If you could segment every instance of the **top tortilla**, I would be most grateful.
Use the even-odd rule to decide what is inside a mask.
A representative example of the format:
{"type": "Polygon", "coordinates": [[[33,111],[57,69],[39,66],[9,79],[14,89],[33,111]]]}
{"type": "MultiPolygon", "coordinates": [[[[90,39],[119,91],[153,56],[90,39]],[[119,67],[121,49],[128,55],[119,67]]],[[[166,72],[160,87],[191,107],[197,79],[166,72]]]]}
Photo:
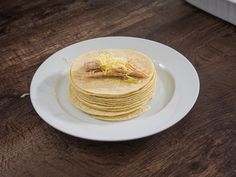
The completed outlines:
{"type": "Polygon", "coordinates": [[[107,96],[124,95],[132,93],[137,91],[143,87],[149,82],[152,77],[155,70],[152,62],[150,58],[139,52],[131,50],[123,49],[107,49],[105,50],[93,51],[85,54],[81,56],[73,63],[71,67],[71,71],[70,75],[72,83],[77,89],[90,95],[107,96]],[[84,63],[98,59],[97,56],[102,52],[110,52],[113,56],[121,58],[125,61],[131,60],[137,67],[146,73],[148,77],[143,79],[139,79],[138,83],[129,83],[119,78],[83,78],[84,73],[85,75],[84,63]]]}

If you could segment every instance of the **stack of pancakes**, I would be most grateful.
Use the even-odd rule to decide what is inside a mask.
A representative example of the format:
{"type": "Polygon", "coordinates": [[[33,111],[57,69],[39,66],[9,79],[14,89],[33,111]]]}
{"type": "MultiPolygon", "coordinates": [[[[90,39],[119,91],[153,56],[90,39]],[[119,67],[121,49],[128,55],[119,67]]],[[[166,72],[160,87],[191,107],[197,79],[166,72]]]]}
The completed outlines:
{"type": "Polygon", "coordinates": [[[70,73],[70,77],[69,96],[71,101],[74,106],[98,119],[105,120],[114,121],[121,120],[125,120],[136,117],[148,109],[148,101],[153,97],[156,84],[156,71],[154,66],[150,58],[139,52],[130,50],[116,49],[109,49],[107,50],[97,51],[93,51],[83,55],[78,58],[71,66],[70,73]],[[142,78],[129,77],[131,80],[118,77],[89,77],[85,67],[86,63],[97,60],[101,55],[101,53],[109,53],[109,56],[112,56],[111,61],[113,57],[115,60],[120,59],[124,62],[132,62],[132,64],[144,73],[146,77],[142,78]],[[132,78],[133,78],[135,82],[133,82],[132,78]]]}

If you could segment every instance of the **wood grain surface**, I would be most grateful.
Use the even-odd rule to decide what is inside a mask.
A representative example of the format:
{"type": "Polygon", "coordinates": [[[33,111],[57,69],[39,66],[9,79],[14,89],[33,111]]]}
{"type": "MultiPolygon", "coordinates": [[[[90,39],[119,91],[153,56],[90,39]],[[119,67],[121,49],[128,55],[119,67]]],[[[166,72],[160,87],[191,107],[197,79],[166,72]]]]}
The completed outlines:
{"type": "Polygon", "coordinates": [[[120,0],[116,1],[92,0],[78,1],[74,0],[54,1],[40,0],[36,1],[24,0],[13,1],[9,0],[0,0],[0,127],[0,177],[7,177],[158,177],[231,177],[236,176],[236,27],[204,12],[180,0],[120,0]],[[53,53],[73,43],[92,38],[113,35],[135,36],[149,39],[163,43],[174,48],[186,56],[196,68],[201,82],[201,89],[199,97],[194,107],[184,119],[169,129],[156,135],[138,140],[114,143],[97,142],[80,139],[62,133],[49,126],[38,116],[33,108],[29,97],[21,98],[22,93],[29,92],[30,83],[34,73],[42,62],[53,53]]]}

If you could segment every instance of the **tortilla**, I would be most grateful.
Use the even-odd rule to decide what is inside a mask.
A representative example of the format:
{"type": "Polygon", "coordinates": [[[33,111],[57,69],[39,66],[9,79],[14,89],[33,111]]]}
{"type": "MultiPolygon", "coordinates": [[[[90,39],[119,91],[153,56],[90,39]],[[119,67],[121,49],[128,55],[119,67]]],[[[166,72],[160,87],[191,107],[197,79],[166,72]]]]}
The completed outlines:
{"type": "MultiPolygon", "coordinates": [[[[70,73],[70,81],[69,96],[71,101],[74,106],[98,119],[112,121],[125,120],[136,117],[147,110],[148,101],[153,97],[156,84],[156,70],[150,58],[139,52],[125,49],[108,49],[106,50],[93,51],[79,57],[71,66],[70,73]],[[117,63],[132,63],[132,65],[138,68],[146,77],[141,78],[127,77],[133,79],[136,82],[129,82],[126,79],[118,77],[105,77],[103,76],[98,78],[88,77],[87,71],[85,67],[85,63],[98,61],[101,56],[113,61],[117,61],[117,63]]],[[[112,64],[111,70],[114,69],[112,64]]]]}

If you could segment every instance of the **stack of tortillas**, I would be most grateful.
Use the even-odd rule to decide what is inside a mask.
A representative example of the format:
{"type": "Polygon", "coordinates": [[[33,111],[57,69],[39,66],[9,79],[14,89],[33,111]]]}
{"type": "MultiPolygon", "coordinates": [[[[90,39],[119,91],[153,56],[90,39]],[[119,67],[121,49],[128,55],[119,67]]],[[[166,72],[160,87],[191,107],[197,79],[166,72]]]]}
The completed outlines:
{"type": "Polygon", "coordinates": [[[81,56],[71,65],[70,74],[70,79],[69,96],[71,101],[74,106],[98,119],[111,121],[124,120],[136,117],[148,109],[148,101],[153,97],[156,84],[156,70],[150,58],[139,52],[130,50],[116,49],[107,49],[109,50],[92,51],[81,56]],[[143,73],[146,77],[139,77],[139,75],[132,74],[129,69],[125,68],[126,63],[132,63],[133,68],[138,68],[139,73],[143,73]],[[88,71],[86,68],[87,64],[95,63],[99,60],[101,72],[97,72],[96,68],[89,66],[95,71],[88,71]],[[118,69],[123,71],[119,75],[109,74],[118,69]],[[126,77],[120,77],[124,75],[126,77]]]}

